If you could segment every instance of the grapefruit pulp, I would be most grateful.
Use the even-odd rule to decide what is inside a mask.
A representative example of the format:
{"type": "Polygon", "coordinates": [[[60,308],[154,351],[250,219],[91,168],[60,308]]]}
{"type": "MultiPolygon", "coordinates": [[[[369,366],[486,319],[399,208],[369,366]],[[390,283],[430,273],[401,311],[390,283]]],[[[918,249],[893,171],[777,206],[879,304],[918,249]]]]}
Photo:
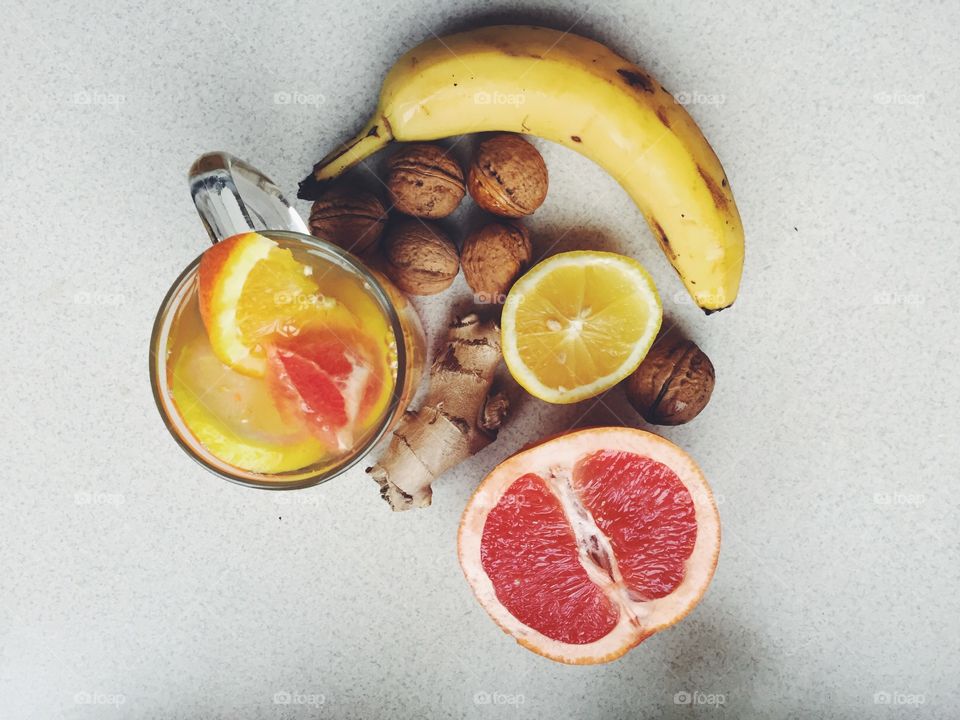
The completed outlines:
{"type": "Polygon", "coordinates": [[[378,419],[388,404],[392,390],[392,377],[383,351],[360,328],[316,326],[307,328],[297,336],[277,338],[268,349],[267,380],[277,404],[285,416],[299,418],[331,448],[341,452],[348,451],[371,424],[378,419]]]}
{"type": "Polygon", "coordinates": [[[641,430],[611,427],[583,430],[556,437],[507,459],[486,477],[468,503],[460,524],[458,547],[461,566],[476,596],[495,622],[522,645],[551,659],[573,664],[605,662],[617,658],[654,633],[677,622],[694,608],[711,580],[719,552],[720,524],[712,493],[698,467],[687,454],[667,440],[641,430]]]}

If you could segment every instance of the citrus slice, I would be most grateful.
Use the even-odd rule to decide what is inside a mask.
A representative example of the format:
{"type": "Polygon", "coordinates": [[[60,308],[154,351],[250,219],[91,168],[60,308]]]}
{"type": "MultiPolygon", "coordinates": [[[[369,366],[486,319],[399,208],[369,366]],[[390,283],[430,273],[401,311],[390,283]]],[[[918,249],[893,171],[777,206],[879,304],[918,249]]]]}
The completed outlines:
{"type": "Polygon", "coordinates": [[[223,462],[247,471],[261,473],[277,473],[305,468],[323,459],[329,452],[329,447],[311,434],[307,426],[297,420],[281,416],[264,382],[239,373],[224,365],[214,354],[206,338],[201,336],[184,346],[173,368],[171,387],[174,402],[184,423],[196,439],[212,454],[223,462]]]}
{"type": "Polygon", "coordinates": [[[307,324],[315,322],[355,323],[351,313],[332,298],[321,293],[317,284],[311,277],[313,268],[296,261],[291,252],[265,236],[252,232],[234,236],[215,245],[204,254],[199,267],[199,299],[201,315],[215,353],[223,362],[239,372],[254,377],[262,377],[266,370],[266,341],[275,334],[294,334],[307,324]]]}
{"type": "Polygon", "coordinates": [[[459,529],[458,548],[460,563],[474,593],[493,620],[524,647],[557,661],[574,664],[607,662],[621,656],[646,638],[684,618],[702,597],[714,573],[720,546],[719,518],[710,488],[693,460],[677,446],[656,435],[630,428],[595,428],[566,434],[519,453],[495,468],[482,482],[465,509],[459,529]]]}
{"type": "Polygon", "coordinates": [[[595,396],[627,377],[642,361],[659,330],[662,318],[662,306],[652,279],[644,268],[633,259],[612,252],[576,251],[556,255],[538,264],[516,282],[505,300],[502,317],[502,346],[507,367],[518,383],[534,396],[552,403],[571,403],[595,396]]]}
{"type": "Polygon", "coordinates": [[[353,447],[361,434],[381,415],[388,404],[393,386],[393,376],[388,365],[386,350],[358,328],[345,327],[317,326],[308,328],[296,336],[279,338],[269,346],[267,380],[277,405],[285,416],[298,418],[312,429],[313,433],[338,450],[345,451],[353,447]]]}

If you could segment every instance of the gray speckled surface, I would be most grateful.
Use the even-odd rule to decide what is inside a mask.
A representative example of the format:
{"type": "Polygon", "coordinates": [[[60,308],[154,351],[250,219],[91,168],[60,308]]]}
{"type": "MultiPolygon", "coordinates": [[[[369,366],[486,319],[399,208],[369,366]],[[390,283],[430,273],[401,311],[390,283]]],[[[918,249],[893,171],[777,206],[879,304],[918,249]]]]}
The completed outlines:
{"type": "MultiPolygon", "coordinates": [[[[956,279],[960,274],[957,143],[957,4],[929,2],[877,8],[875,3],[596,3],[506,3],[494,12],[486,2],[306,3],[25,2],[5,5],[6,35],[0,49],[3,260],[0,264],[2,495],[0,499],[0,718],[548,717],[957,717],[960,713],[960,557],[956,279]],[[318,156],[356,127],[372,106],[383,72],[404,49],[432,33],[513,18],[592,34],[645,65],[678,95],[684,92],[732,181],[749,236],[745,281],[736,309],[706,319],[692,309],[629,199],[602,171],[569,151],[541,143],[551,174],[551,196],[531,224],[541,250],[563,235],[560,247],[596,246],[629,252],[647,264],[660,286],[669,318],[701,343],[718,368],[718,387],[709,409],[692,425],[664,432],[698,458],[720,498],[725,543],[712,589],[692,616],[609,666],[578,668],[556,665],[514,645],[475,603],[455,561],[455,533],[463,503],[483,471],[542,432],[635,416],[615,393],[603,405],[556,408],[525,401],[499,441],[439,483],[431,510],[392,516],[361,472],[292,496],[242,489],[208,476],[177,448],[155,412],[145,371],[152,317],[169,283],[206,243],[185,188],[184,172],[197,153],[222,147],[259,165],[289,190],[318,156]],[[723,695],[723,707],[675,703],[684,692],[723,695]],[[274,94],[297,92],[317,102],[276,104],[274,94]]],[[[429,329],[442,324],[448,299],[421,303],[429,329]]]]}

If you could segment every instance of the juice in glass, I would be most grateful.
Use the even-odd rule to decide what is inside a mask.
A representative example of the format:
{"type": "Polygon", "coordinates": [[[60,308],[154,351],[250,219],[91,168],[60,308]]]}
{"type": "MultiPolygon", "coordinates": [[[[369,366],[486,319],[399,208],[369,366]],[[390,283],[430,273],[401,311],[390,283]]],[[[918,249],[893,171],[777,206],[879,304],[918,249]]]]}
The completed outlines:
{"type": "MultiPolygon", "coordinates": [[[[270,488],[304,487],[331,478],[362,458],[402,415],[424,370],[424,340],[418,317],[409,302],[389,281],[340,248],[295,231],[247,229],[218,241],[190,265],[172,287],[158,314],[152,339],[151,376],[156,401],[170,431],[186,451],[215,474],[245,484],[270,488]]],[[[222,213],[210,219],[222,227],[228,225],[222,213]]]]}

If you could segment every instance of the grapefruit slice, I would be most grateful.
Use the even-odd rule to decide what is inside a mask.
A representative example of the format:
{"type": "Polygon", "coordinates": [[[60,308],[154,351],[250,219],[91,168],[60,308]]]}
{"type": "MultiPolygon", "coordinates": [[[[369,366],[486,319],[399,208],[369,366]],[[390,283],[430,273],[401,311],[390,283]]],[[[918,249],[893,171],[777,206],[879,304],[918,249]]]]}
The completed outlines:
{"type": "Polygon", "coordinates": [[[469,502],[461,520],[458,543],[460,563],[476,597],[494,621],[523,646],[551,659],[572,664],[600,663],[616,659],[654,633],[684,618],[702,597],[712,577],[721,545],[719,518],[711,490],[698,467],[684,451],[663,438],[640,430],[614,427],[583,430],[552,438],[503,462],[484,479],[469,502]]]}
{"type": "Polygon", "coordinates": [[[312,326],[295,336],[277,338],[268,348],[267,381],[278,407],[284,416],[298,418],[329,446],[341,452],[350,449],[363,431],[379,418],[389,403],[393,387],[393,379],[384,350],[359,328],[327,326],[312,326]]]}

